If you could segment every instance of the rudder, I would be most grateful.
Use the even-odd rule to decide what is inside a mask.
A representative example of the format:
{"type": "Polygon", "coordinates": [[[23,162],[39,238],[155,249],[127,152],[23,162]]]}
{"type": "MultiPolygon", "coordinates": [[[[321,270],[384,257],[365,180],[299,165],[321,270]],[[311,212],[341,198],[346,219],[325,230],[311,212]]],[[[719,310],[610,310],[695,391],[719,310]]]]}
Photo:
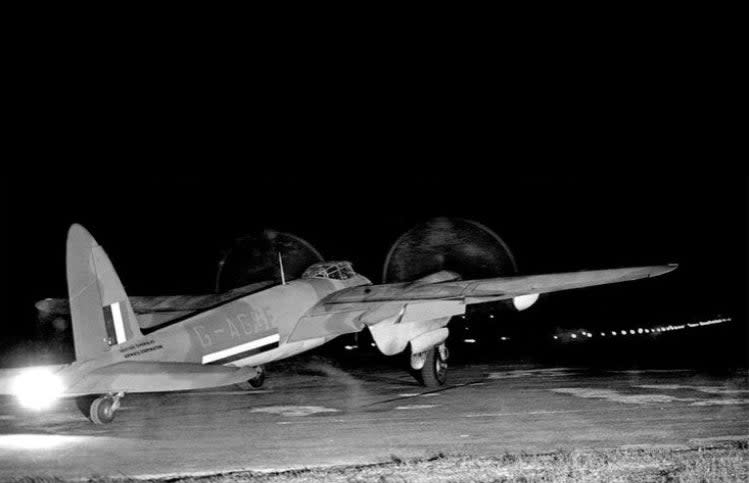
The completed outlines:
{"type": "Polygon", "coordinates": [[[94,358],[104,352],[108,351],[111,346],[120,344],[142,334],[126,293],[108,257],[102,248],[85,228],[75,223],[68,232],[66,262],[69,300],[76,359],[80,361],[94,358]]]}

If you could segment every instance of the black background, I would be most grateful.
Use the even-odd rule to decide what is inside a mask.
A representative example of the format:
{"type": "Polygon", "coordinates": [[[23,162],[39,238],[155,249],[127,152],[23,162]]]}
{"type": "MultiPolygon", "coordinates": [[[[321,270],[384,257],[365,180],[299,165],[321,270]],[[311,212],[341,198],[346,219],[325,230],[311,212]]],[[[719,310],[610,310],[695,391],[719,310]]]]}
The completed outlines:
{"type": "Polygon", "coordinates": [[[130,295],[211,291],[220,252],[235,237],[268,226],[306,238],[327,258],[350,259],[359,271],[377,281],[390,244],[415,223],[436,216],[459,216],[479,221],[497,232],[513,250],[522,274],[678,262],[678,271],[655,280],[547,296],[521,321],[540,330],[691,321],[723,315],[734,317],[733,329],[716,340],[712,350],[746,354],[747,248],[747,176],[726,171],[723,165],[741,162],[738,90],[739,66],[724,48],[711,48],[697,37],[633,44],[628,37],[602,45],[587,37],[532,46],[520,38],[492,53],[450,48],[408,52],[386,58],[345,55],[334,48],[315,53],[302,44],[282,55],[261,46],[237,58],[220,48],[137,49],[126,41],[99,45],[89,39],[61,37],[55,42],[27,40],[28,51],[18,50],[8,92],[8,140],[3,180],[2,286],[3,328],[6,342],[39,335],[33,302],[46,296],[65,296],[64,246],[66,230],[72,222],[83,223],[106,249],[130,295]]]}
{"type": "Polygon", "coordinates": [[[268,227],[297,234],[311,243],[328,259],[351,259],[356,269],[378,283],[386,253],[398,236],[416,223],[435,216],[459,216],[479,221],[497,232],[512,249],[522,274],[679,262],[678,271],[652,280],[546,296],[520,319],[509,316],[503,323],[520,324],[540,338],[557,329],[647,327],[667,323],[691,322],[722,316],[733,317],[732,330],[721,332],[711,351],[746,352],[747,181],[746,177],[601,174],[594,177],[527,175],[502,172],[502,162],[439,164],[417,170],[402,168],[366,175],[352,171],[364,164],[351,160],[351,173],[332,169],[323,174],[297,171],[210,170],[193,174],[178,173],[147,176],[116,163],[105,172],[62,174],[55,178],[7,178],[4,290],[6,341],[40,336],[32,303],[42,298],[66,296],[64,250],[67,227],[74,222],[84,224],[106,249],[130,295],[212,292],[220,253],[235,237],[268,227]]]}

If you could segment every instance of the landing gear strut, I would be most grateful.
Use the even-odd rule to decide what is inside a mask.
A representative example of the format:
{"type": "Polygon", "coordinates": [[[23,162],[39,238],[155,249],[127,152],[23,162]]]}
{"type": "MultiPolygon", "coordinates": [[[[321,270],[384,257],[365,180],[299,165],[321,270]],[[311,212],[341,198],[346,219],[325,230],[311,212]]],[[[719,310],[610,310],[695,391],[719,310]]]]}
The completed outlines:
{"type": "Polygon", "coordinates": [[[411,371],[417,381],[426,387],[438,387],[444,385],[446,381],[448,367],[447,362],[449,355],[446,345],[443,343],[438,346],[431,348],[426,351],[418,353],[411,353],[410,360],[411,371]]]}
{"type": "Polygon", "coordinates": [[[87,417],[95,424],[107,424],[113,421],[116,412],[120,406],[120,400],[125,394],[121,392],[116,394],[109,394],[97,397],[93,396],[82,397],[77,399],[77,404],[82,413],[87,417]]]}
{"type": "Polygon", "coordinates": [[[260,388],[263,384],[266,378],[265,371],[263,366],[259,366],[255,369],[257,370],[257,374],[253,377],[242,383],[239,383],[238,386],[243,389],[248,390],[252,387],[253,388],[260,388]]]}

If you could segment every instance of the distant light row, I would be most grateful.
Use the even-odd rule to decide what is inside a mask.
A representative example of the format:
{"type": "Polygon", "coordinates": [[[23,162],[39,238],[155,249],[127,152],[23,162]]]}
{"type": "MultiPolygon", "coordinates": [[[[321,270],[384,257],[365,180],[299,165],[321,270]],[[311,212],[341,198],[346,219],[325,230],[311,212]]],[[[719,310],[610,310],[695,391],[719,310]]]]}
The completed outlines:
{"type": "MultiPolygon", "coordinates": [[[[623,335],[621,336],[631,335],[646,334],[667,332],[675,330],[681,330],[687,328],[692,328],[717,324],[727,322],[733,320],[730,318],[720,318],[694,323],[690,323],[678,325],[671,325],[653,328],[647,328],[627,329],[618,331],[614,330],[607,332],[600,332],[600,337],[623,335]]],[[[595,335],[590,332],[582,331],[579,334],[580,337],[592,338],[595,335]]],[[[578,334],[576,333],[571,333],[570,336],[573,339],[578,339],[578,334]]],[[[560,336],[554,335],[553,339],[558,340],[560,336]]]]}

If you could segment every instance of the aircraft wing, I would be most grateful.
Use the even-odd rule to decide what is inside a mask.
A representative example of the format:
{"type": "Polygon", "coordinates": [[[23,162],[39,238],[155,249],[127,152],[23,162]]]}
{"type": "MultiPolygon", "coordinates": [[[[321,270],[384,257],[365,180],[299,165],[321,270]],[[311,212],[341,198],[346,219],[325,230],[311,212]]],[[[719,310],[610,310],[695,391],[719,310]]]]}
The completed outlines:
{"type": "MultiPolygon", "coordinates": [[[[92,394],[179,391],[225,386],[246,381],[256,375],[256,370],[250,367],[236,368],[218,365],[206,365],[190,363],[156,362],[146,361],[125,361],[89,370],[85,365],[75,364],[60,366],[46,366],[46,373],[52,374],[61,381],[64,391],[62,395],[67,397],[92,394]]],[[[0,372],[0,394],[14,394],[14,382],[25,373],[35,374],[27,369],[11,369],[0,372]]]]}
{"type": "Polygon", "coordinates": [[[324,337],[360,331],[364,326],[399,317],[401,322],[432,319],[464,313],[466,305],[504,300],[519,297],[635,280],[652,277],[667,273],[678,267],[674,264],[665,265],[521,276],[503,277],[478,280],[457,280],[435,283],[422,283],[417,282],[352,287],[332,294],[324,299],[298,324],[288,340],[295,341],[318,337],[324,337]]]}
{"type": "Polygon", "coordinates": [[[674,270],[678,265],[669,265],[600,270],[537,275],[492,278],[479,280],[453,281],[430,284],[391,284],[355,287],[334,293],[323,301],[325,306],[334,310],[339,310],[350,304],[355,305],[396,301],[401,302],[422,302],[436,300],[460,300],[467,304],[479,303],[503,300],[525,295],[546,293],[635,280],[657,276],[674,270]]]}
{"type": "MultiPolygon", "coordinates": [[[[191,295],[145,296],[133,296],[129,297],[133,309],[139,322],[139,326],[144,329],[152,328],[197,312],[209,309],[235,299],[240,298],[268,287],[276,283],[272,281],[266,281],[248,285],[219,294],[191,295]]],[[[68,300],[59,298],[49,298],[38,301],[35,305],[40,314],[47,316],[53,316],[57,315],[68,316],[70,312],[68,300]]]]}

